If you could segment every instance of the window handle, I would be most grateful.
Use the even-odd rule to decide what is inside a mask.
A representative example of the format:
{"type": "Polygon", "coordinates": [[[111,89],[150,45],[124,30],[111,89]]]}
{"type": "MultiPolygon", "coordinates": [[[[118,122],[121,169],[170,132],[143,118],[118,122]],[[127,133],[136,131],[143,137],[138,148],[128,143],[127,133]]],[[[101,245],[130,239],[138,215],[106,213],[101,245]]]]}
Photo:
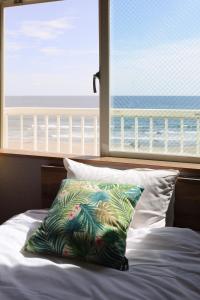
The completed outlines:
{"type": "Polygon", "coordinates": [[[97,93],[96,84],[96,79],[98,78],[99,81],[100,79],[100,72],[98,71],[97,73],[93,75],[93,92],[96,93],[97,93]]]}

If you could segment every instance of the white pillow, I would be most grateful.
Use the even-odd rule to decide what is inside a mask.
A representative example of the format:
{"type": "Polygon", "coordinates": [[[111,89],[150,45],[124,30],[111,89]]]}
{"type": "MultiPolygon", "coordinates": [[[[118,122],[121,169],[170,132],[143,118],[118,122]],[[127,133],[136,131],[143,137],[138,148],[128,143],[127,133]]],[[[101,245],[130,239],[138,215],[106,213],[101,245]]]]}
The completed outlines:
{"type": "Polygon", "coordinates": [[[86,180],[101,180],[105,182],[135,184],[142,186],[144,191],[136,207],[134,217],[130,226],[133,228],[152,227],[150,228],[165,227],[166,225],[166,214],[173,192],[175,186],[175,182],[179,172],[175,170],[164,170],[142,169],[133,169],[123,170],[101,167],[95,167],[65,158],[64,161],[64,165],[67,171],[67,177],[86,180]]]}

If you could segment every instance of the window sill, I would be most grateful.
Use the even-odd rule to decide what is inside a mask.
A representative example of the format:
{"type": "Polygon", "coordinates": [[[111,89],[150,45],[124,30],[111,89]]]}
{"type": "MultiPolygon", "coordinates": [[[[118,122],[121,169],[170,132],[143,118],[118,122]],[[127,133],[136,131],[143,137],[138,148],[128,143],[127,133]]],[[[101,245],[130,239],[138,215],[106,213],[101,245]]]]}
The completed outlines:
{"type": "MultiPolygon", "coordinates": [[[[65,157],[72,158],[72,159],[76,157],[80,157],[81,156],[77,156],[70,154],[57,153],[45,152],[22,150],[10,149],[0,148],[0,155],[11,156],[29,157],[39,158],[50,159],[57,159],[61,158],[61,159],[65,157]]],[[[84,157],[86,157],[85,155],[84,157]]]]}
{"type": "Polygon", "coordinates": [[[77,161],[94,165],[113,167],[122,169],[127,168],[131,168],[135,167],[140,168],[152,168],[156,169],[163,168],[169,168],[178,169],[182,172],[193,173],[198,173],[199,175],[200,169],[200,164],[196,163],[175,162],[171,161],[148,160],[146,159],[123,158],[119,157],[109,157],[89,156],[85,156],[68,154],[60,153],[38,152],[18,150],[4,149],[0,148],[0,156],[7,156],[22,157],[38,159],[46,159],[50,161],[55,161],[61,162],[64,157],[68,157],[77,161]]]}

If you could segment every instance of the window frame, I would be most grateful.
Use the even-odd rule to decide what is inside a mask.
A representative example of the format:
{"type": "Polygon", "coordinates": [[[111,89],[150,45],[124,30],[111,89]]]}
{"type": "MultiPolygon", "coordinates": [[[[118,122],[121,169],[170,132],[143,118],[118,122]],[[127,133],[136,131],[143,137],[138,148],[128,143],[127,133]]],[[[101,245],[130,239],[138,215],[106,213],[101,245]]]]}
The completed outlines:
{"type": "MultiPolygon", "coordinates": [[[[110,62],[110,0],[99,0],[99,58],[100,80],[100,92],[99,123],[100,132],[99,134],[100,156],[133,158],[134,159],[144,159],[158,161],[172,161],[183,162],[200,163],[200,157],[188,156],[182,156],[163,154],[154,154],[138,152],[132,152],[110,151],[109,147],[110,131],[110,82],[109,78],[110,62]]],[[[4,92],[4,81],[3,77],[4,71],[4,43],[3,39],[4,31],[4,7],[34,4],[42,3],[46,2],[61,1],[63,0],[23,0],[23,3],[18,4],[14,4],[14,0],[5,0],[4,2],[0,0],[1,1],[0,6],[0,128],[0,145],[3,149],[3,137],[5,133],[3,126],[3,114],[4,92]]],[[[37,152],[35,152],[35,156],[37,156],[37,152]]]]}
{"type": "Polygon", "coordinates": [[[130,152],[114,151],[110,151],[109,147],[110,139],[109,141],[110,133],[110,81],[109,79],[110,61],[110,0],[99,0],[99,11],[100,19],[99,21],[100,47],[99,51],[100,55],[100,76],[101,74],[100,83],[100,146],[100,156],[117,157],[122,157],[126,158],[141,159],[158,161],[190,162],[193,163],[200,163],[200,157],[175,155],[156,153],[130,152]]]}
{"type": "Polygon", "coordinates": [[[61,0],[17,0],[20,2],[18,3],[13,2],[16,0],[0,0],[2,2],[0,3],[2,8],[16,6],[27,5],[32,4],[36,4],[48,2],[63,1],[61,0]]]}
{"type": "Polygon", "coordinates": [[[4,68],[3,64],[4,60],[4,43],[3,39],[4,25],[4,15],[3,6],[1,2],[0,4],[0,146],[2,149],[3,145],[3,108],[4,90],[3,76],[4,68]]]}
{"type": "Polygon", "coordinates": [[[109,156],[109,139],[110,135],[109,124],[109,51],[109,33],[110,29],[109,24],[109,17],[110,11],[109,13],[110,1],[108,0],[99,0],[99,58],[100,80],[100,91],[99,124],[100,131],[99,135],[100,137],[99,141],[100,151],[100,156],[109,156]]]}

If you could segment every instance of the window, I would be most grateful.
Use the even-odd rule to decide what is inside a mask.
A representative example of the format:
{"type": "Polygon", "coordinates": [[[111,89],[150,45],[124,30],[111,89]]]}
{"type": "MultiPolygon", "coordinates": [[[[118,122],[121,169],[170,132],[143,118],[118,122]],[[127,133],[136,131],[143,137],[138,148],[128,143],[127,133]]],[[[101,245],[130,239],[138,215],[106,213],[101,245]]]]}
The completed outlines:
{"type": "Polygon", "coordinates": [[[162,1],[134,0],[121,1],[95,0],[67,0],[33,5],[4,7],[5,21],[4,31],[5,49],[5,66],[4,70],[5,94],[4,117],[4,147],[44,151],[80,154],[98,154],[100,145],[100,155],[138,157],[153,159],[199,161],[200,153],[200,87],[199,83],[200,71],[200,20],[198,14],[200,7],[199,1],[177,0],[162,1]],[[100,99],[92,91],[92,76],[99,69],[98,44],[100,44],[100,99]]]}
{"type": "Polygon", "coordinates": [[[200,5],[199,1],[185,1],[180,0],[160,1],[134,0],[120,1],[111,0],[108,14],[110,28],[109,53],[109,83],[109,139],[105,142],[109,143],[108,153],[114,155],[125,155],[157,158],[161,155],[168,157],[179,156],[181,160],[185,157],[200,157],[200,86],[199,82],[200,74],[200,20],[199,15],[200,5]]]}
{"type": "Polygon", "coordinates": [[[28,5],[13,6],[4,8],[4,56],[5,60],[4,67],[4,87],[5,102],[3,110],[4,114],[4,134],[3,143],[5,148],[25,150],[97,155],[99,151],[99,143],[98,139],[99,131],[98,119],[99,113],[99,97],[93,94],[92,85],[92,76],[99,68],[98,41],[98,0],[68,0],[28,5]]]}

